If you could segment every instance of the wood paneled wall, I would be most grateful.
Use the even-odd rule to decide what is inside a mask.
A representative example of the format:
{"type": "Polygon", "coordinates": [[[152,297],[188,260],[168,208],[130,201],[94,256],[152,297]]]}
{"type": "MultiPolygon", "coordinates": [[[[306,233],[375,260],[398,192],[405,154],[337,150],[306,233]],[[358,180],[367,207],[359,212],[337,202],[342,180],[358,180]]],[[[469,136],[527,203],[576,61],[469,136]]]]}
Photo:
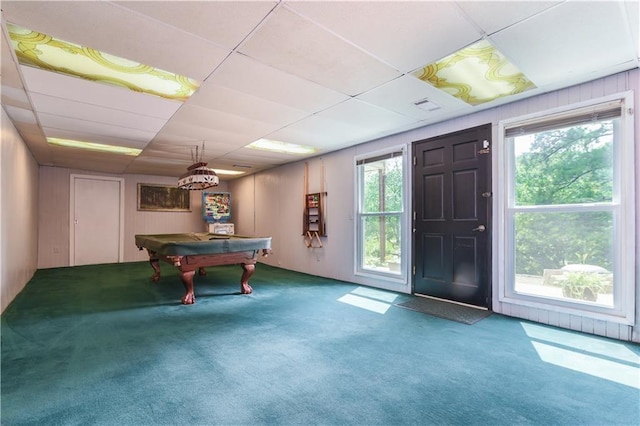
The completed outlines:
{"type": "MultiPolygon", "coordinates": [[[[404,144],[489,123],[493,124],[493,144],[498,142],[498,121],[626,91],[633,89],[636,108],[640,105],[640,71],[636,69],[527,99],[374,141],[311,159],[289,164],[248,177],[230,181],[229,186],[234,198],[234,204],[242,206],[254,206],[253,214],[247,210],[238,218],[237,229],[254,230],[256,235],[269,235],[273,237],[274,253],[264,262],[288,269],[379,288],[409,293],[411,289],[411,282],[400,284],[354,275],[354,233],[355,193],[354,156],[404,144]],[[323,242],[323,248],[306,249],[301,233],[303,181],[306,162],[310,171],[311,192],[319,191],[319,170],[325,169],[325,190],[328,194],[326,207],[328,236],[323,242]]],[[[618,339],[640,341],[640,312],[637,312],[635,327],[573,315],[560,314],[550,309],[541,309],[499,302],[496,275],[493,280],[493,310],[499,313],[541,323],[618,339]]],[[[636,307],[640,306],[640,271],[636,264],[636,307]]],[[[640,230],[640,197],[636,196],[636,228],[640,230]]],[[[640,115],[636,113],[635,137],[637,141],[640,134],[638,119],[640,115]]],[[[636,170],[640,169],[640,146],[636,150],[636,170]]],[[[640,237],[636,236],[636,251],[640,254],[640,237]]],[[[494,275],[498,267],[494,258],[494,275]]],[[[640,193],[640,184],[637,184],[636,193],[640,193]]],[[[495,170],[493,180],[497,179],[495,170]]]]}
{"type": "Polygon", "coordinates": [[[32,277],[37,268],[38,204],[38,165],[3,109],[2,108],[0,144],[0,312],[4,310],[32,277]]]}
{"type": "MultiPolygon", "coordinates": [[[[64,267],[69,265],[70,211],[70,178],[71,174],[123,177],[125,181],[124,232],[124,262],[148,260],[148,257],[144,251],[139,251],[134,243],[134,235],[139,234],[197,232],[204,232],[206,227],[201,215],[201,191],[191,191],[191,212],[153,212],[137,210],[137,199],[138,183],[143,183],[176,185],[176,178],[158,176],[136,175],[112,175],[88,172],[80,170],[42,166],[40,170],[39,222],[38,268],[64,267]]],[[[224,181],[214,191],[227,191],[227,186],[224,181]]]]}

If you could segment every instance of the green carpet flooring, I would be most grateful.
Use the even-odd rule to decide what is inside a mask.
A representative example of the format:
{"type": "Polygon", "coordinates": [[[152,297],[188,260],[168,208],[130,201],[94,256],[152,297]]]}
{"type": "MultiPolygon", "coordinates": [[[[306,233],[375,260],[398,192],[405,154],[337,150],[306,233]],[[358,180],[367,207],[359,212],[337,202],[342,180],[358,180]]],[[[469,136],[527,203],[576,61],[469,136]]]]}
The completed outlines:
{"type": "Polygon", "coordinates": [[[157,284],[150,281],[152,270],[146,262],[39,270],[1,317],[1,425],[369,425],[632,425],[640,423],[640,346],[582,334],[494,314],[471,326],[393,306],[411,297],[278,269],[259,263],[252,278],[253,295],[239,295],[240,266],[210,267],[207,277],[196,277],[196,305],[184,306],[179,303],[183,290],[176,269],[162,263],[163,276],[157,284]]]}

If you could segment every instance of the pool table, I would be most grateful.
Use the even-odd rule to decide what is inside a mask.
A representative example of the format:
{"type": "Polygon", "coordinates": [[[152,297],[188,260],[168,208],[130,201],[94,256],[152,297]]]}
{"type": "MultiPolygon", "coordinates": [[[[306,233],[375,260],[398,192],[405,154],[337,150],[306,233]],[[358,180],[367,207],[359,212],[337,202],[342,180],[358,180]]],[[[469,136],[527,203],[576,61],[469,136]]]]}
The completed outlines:
{"type": "Polygon", "coordinates": [[[271,248],[271,237],[252,237],[236,235],[205,233],[187,233],[179,234],[134,235],[136,246],[141,250],[146,249],[149,255],[149,261],[154,271],[151,279],[156,283],[160,278],[160,271],[159,260],[164,261],[177,267],[186,290],[185,294],[181,299],[182,304],[195,304],[194,285],[194,276],[197,269],[200,275],[206,275],[205,267],[212,266],[235,264],[240,264],[243,270],[240,289],[242,294],[249,294],[253,292],[248,280],[252,276],[260,251],[263,256],[267,256],[271,248]]]}

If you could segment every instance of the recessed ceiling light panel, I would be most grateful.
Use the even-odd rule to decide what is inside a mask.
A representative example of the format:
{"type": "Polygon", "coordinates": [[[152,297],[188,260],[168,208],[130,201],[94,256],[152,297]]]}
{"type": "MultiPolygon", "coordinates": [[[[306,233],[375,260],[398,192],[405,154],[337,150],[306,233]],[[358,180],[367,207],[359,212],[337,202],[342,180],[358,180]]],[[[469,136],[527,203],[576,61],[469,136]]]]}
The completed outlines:
{"type": "Polygon", "coordinates": [[[244,171],[230,170],[214,168],[213,170],[219,175],[223,175],[236,176],[241,175],[247,173],[244,171]]]}
{"type": "Polygon", "coordinates": [[[10,38],[20,64],[58,73],[74,76],[93,81],[125,87],[131,90],[182,102],[188,99],[200,85],[198,81],[162,70],[65,41],[12,24],[7,24],[10,38]]]}
{"type": "Polygon", "coordinates": [[[81,141],[49,137],[47,137],[47,141],[49,144],[73,148],[84,149],[93,151],[106,152],[134,156],[138,156],[141,151],[140,149],[111,145],[81,141]]]}
{"type": "Polygon", "coordinates": [[[487,40],[483,40],[414,72],[413,75],[423,81],[458,98],[471,105],[476,105],[492,101],[507,96],[518,94],[536,87],[526,76],[487,40]]]}
{"type": "Polygon", "coordinates": [[[312,154],[318,151],[317,148],[295,144],[272,140],[265,139],[261,139],[246,146],[248,148],[290,154],[296,154],[301,155],[312,154]]]}

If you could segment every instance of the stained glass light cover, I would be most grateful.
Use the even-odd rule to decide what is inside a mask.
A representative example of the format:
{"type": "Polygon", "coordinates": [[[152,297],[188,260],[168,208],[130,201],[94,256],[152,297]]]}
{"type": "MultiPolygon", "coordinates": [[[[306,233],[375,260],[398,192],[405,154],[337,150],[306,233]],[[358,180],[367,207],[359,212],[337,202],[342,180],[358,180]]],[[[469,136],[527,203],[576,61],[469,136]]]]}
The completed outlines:
{"type": "Polygon", "coordinates": [[[188,99],[200,85],[198,81],[136,62],[72,43],[44,34],[12,24],[7,24],[10,38],[20,64],[94,81],[128,88],[134,91],[154,95],[173,100],[184,101],[188,99]]]}
{"type": "Polygon", "coordinates": [[[487,40],[482,40],[474,44],[414,72],[413,75],[423,81],[471,105],[476,105],[492,101],[507,96],[518,94],[536,87],[525,75],[487,40]]]}

